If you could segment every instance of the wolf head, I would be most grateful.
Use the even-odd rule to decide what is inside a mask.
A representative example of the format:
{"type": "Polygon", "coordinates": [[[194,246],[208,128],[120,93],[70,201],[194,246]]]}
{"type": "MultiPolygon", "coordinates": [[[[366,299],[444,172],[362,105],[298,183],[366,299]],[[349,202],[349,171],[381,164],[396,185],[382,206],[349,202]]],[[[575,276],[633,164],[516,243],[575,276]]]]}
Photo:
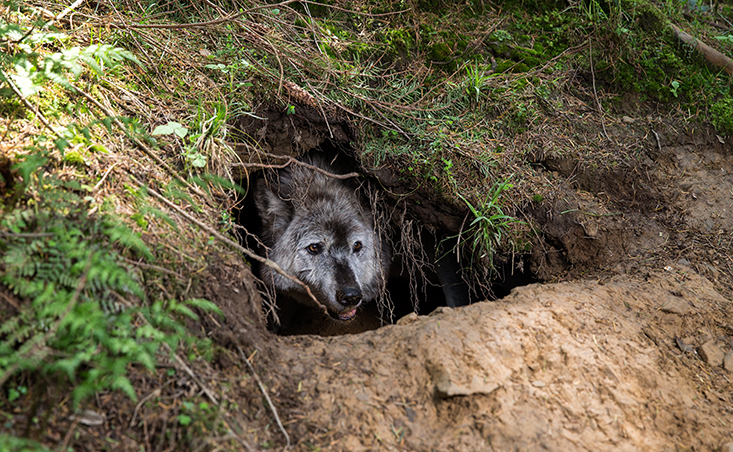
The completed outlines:
{"type": "MultiPolygon", "coordinates": [[[[259,180],[255,188],[255,202],[262,221],[261,238],[268,248],[268,257],[277,263],[289,274],[294,276],[307,285],[333,318],[344,322],[353,319],[359,306],[378,297],[384,288],[385,278],[390,257],[388,247],[376,238],[373,215],[354,189],[345,182],[301,166],[290,166],[276,175],[273,181],[259,180]]],[[[264,266],[261,275],[264,281],[278,292],[305,303],[311,300],[301,286],[264,266]]],[[[320,158],[309,158],[305,162],[332,172],[327,163],[320,158]]]]}

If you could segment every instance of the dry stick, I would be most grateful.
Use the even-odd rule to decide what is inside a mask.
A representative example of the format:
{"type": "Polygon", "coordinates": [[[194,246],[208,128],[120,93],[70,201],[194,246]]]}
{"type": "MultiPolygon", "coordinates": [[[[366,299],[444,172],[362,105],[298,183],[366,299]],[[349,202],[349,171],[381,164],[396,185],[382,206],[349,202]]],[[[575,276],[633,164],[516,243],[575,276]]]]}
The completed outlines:
{"type": "Polygon", "coordinates": [[[91,96],[79,88],[74,86],[75,90],[92,103],[106,115],[111,118],[117,127],[127,134],[128,138],[146,155],[151,158],[157,163],[165,169],[168,174],[189,189],[190,189],[203,198],[208,197],[200,189],[190,184],[185,180],[165,162],[151,151],[146,145],[130,134],[121,122],[115,115],[91,96]]]}
{"type": "Polygon", "coordinates": [[[345,174],[334,174],[317,167],[298,160],[290,156],[272,154],[261,152],[260,154],[270,158],[282,160],[283,159],[288,159],[284,164],[276,165],[257,163],[236,163],[231,165],[234,167],[242,166],[246,168],[256,168],[279,169],[284,168],[291,164],[295,164],[320,173],[332,178],[339,179],[345,179],[362,176],[360,173],[353,172],[345,174]]]}
{"type": "Polygon", "coordinates": [[[132,265],[161,272],[176,277],[181,281],[186,280],[184,276],[178,273],[156,265],[143,263],[144,262],[138,262],[128,258],[123,257],[122,259],[126,262],[132,265]]]}
{"type": "Polygon", "coordinates": [[[590,45],[589,54],[591,70],[592,79],[592,83],[595,100],[596,101],[600,116],[600,119],[602,126],[604,134],[609,141],[611,141],[607,133],[605,126],[605,122],[603,117],[604,113],[603,114],[603,109],[597,95],[596,87],[594,70],[593,66],[592,45],[592,41],[589,41],[590,45]]]}
{"type": "Polygon", "coordinates": [[[696,50],[703,54],[704,58],[711,64],[722,69],[731,76],[733,76],[733,60],[711,47],[688,34],[682,31],[674,25],[670,25],[671,28],[676,37],[681,41],[691,46],[696,50]]]}
{"type": "Polygon", "coordinates": [[[116,166],[119,164],[119,161],[115,161],[106,171],[98,183],[93,187],[92,192],[96,191],[101,187],[104,182],[106,178],[114,168],[116,166]]]}
{"type": "Polygon", "coordinates": [[[286,439],[286,450],[291,446],[289,435],[285,429],[280,419],[274,404],[268,395],[267,391],[255,370],[253,366],[239,345],[236,346],[248,367],[250,371],[256,380],[261,391],[268,403],[279,427],[286,439]]]}
{"type": "Polygon", "coordinates": [[[8,75],[5,71],[0,71],[5,79],[8,83],[14,93],[24,104],[41,122],[48,130],[58,137],[59,136],[57,131],[53,129],[53,128],[44,116],[25,98],[17,87],[12,81],[8,75]]]}
{"type": "Polygon", "coordinates": [[[52,25],[57,21],[62,18],[67,14],[80,5],[85,1],[83,0],[78,0],[73,3],[73,4],[69,6],[60,13],[52,18],[50,21],[43,25],[44,28],[52,25]]]}
{"type": "MultiPolygon", "coordinates": [[[[274,271],[301,286],[306,292],[309,297],[315,302],[317,306],[323,306],[312,293],[310,289],[306,284],[284,271],[278,264],[271,260],[260,256],[250,250],[243,247],[237,243],[226,237],[208,225],[195,218],[167,199],[152,189],[147,186],[147,192],[151,194],[165,204],[173,209],[181,216],[208,232],[220,241],[242,253],[251,259],[255,260],[273,269],[274,271]]],[[[132,176],[131,177],[140,187],[144,185],[132,176]]],[[[327,308],[323,307],[324,311],[327,308]]]]}

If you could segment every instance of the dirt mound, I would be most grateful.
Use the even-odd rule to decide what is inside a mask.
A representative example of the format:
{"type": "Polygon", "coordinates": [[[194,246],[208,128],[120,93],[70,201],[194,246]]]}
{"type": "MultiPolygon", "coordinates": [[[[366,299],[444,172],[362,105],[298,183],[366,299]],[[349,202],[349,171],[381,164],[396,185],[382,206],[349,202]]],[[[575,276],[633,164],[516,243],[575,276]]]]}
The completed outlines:
{"type": "Polygon", "coordinates": [[[453,310],[447,308],[428,316],[409,315],[396,324],[355,336],[281,338],[278,373],[290,375],[271,388],[279,403],[293,407],[284,416],[294,421],[291,433],[304,443],[329,444],[328,450],[568,450],[676,450],[678,444],[688,448],[713,449],[730,439],[726,422],[731,386],[721,361],[708,355],[728,352],[726,365],[731,366],[731,344],[716,340],[724,333],[714,319],[730,317],[729,303],[715,291],[710,282],[682,266],[649,274],[643,281],[581,282],[527,286],[516,289],[506,299],[453,310]]]}

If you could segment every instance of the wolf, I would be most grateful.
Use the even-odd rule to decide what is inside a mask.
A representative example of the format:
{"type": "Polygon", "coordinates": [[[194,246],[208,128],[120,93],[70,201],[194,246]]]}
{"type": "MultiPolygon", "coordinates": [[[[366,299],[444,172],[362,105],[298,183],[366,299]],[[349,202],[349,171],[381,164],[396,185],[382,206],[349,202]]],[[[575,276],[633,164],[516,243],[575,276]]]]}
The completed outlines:
{"type": "MultiPolygon", "coordinates": [[[[324,173],[336,174],[337,170],[321,153],[312,153],[299,160],[306,165],[292,163],[269,178],[264,177],[257,181],[254,190],[254,200],[261,222],[260,238],[267,249],[267,257],[279,265],[283,270],[308,286],[315,297],[332,318],[340,322],[348,322],[355,318],[360,306],[378,298],[384,291],[391,258],[388,245],[376,233],[374,216],[366,200],[352,184],[324,173]]],[[[260,273],[263,281],[280,296],[289,297],[300,303],[313,304],[312,300],[302,286],[264,265],[260,273]]]]}

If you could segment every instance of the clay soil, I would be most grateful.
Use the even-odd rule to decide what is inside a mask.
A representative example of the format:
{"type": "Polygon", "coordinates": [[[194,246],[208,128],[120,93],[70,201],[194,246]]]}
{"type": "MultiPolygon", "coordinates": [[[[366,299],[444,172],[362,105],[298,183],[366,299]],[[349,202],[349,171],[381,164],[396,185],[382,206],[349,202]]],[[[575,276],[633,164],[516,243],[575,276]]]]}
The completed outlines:
{"type": "Polygon", "coordinates": [[[56,419],[68,419],[48,427],[47,439],[83,450],[180,450],[181,444],[199,444],[200,450],[397,451],[670,451],[733,450],[733,278],[733,188],[732,142],[704,128],[689,130],[660,121],[640,119],[628,126],[620,119],[606,128],[611,136],[637,137],[641,154],[634,164],[600,168],[573,159],[544,156],[540,149],[536,156],[537,178],[549,181],[552,190],[543,202],[521,205],[516,213],[531,221],[537,238],[531,252],[514,263],[517,271],[531,272],[541,283],[515,287],[507,296],[454,309],[442,307],[427,315],[408,314],[390,325],[359,324],[347,334],[278,336],[266,330],[261,311],[264,299],[249,268],[236,256],[211,256],[204,285],[193,290],[221,306],[225,318],[207,316],[191,330],[212,338],[218,347],[213,362],[196,361],[189,367],[173,362],[153,376],[142,370],[132,378],[141,400],[136,404],[116,393],[98,395],[89,408],[105,417],[101,424],[88,425],[60,412],[56,419]],[[227,428],[217,431],[194,431],[181,424],[179,415],[193,412],[227,428]],[[180,402],[198,397],[208,401],[208,406],[180,402]],[[253,364],[254,374],[244,363],[247,356],[253,364]]]}
{"type": "MultiPolygon", "coordinates": [[[[548,450],[559,451],[627,451],[729,450],[733,444],[733,321],[732,298],[733,164],[730,141],[705,130],[685,131],[660,124],[638,124],[615,132],[641,135],[644,155],[636,166],[597,170],[574,161],[539,157],[541,176],[559,182],[551,200],[523,211],[541,229],[530,260],[524,264],[543,282],[516,288],[507,297],[455,309],[441,308],[426,316],[411,314],[390,325],[371,331],[327,337],[313,335],[275,336],[259,327],[238,329],[235,320],[252,315],[253,292],[217,292],[229,320],[217,336],[221,345],[244,342],[261,351],[254,360],[295,450],[361,451],[369,450],[456,451],[548,450]]],[[[254,399],[259,421],[268,423],[269,431],[255,433],[258,443],[281,450],[286,443],[265,403],[254,399]]],[[[217,371],[224,380],[242,380],[242,371],[225,359],[217,371]]],[[[244,378],[242,387],[256,394],[251,379],[244,378]]]]}

